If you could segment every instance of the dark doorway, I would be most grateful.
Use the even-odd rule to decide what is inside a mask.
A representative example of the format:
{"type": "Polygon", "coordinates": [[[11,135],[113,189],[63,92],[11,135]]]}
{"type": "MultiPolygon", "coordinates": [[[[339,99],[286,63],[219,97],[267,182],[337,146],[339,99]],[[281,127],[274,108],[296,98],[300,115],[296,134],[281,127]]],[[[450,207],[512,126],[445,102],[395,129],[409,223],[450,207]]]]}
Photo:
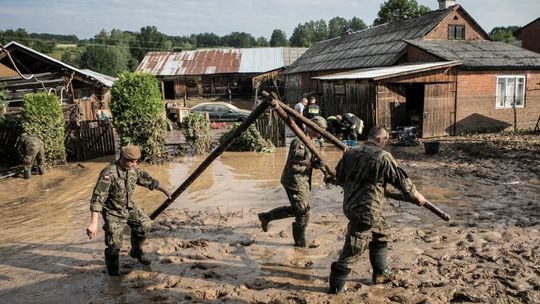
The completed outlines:
{"type": "Polygon", "coordinates": [[[421,130],[422,126],[422,117],[424,110],[425,84],[411,84],[406,86],[406,115],[410,126],[418,126],[421,130]]]}
{"type": "Polygon", "coordinates": [[[163,81],[164,93],[164,98],[174,100],[175,98],[174,81],[163,81]]]}

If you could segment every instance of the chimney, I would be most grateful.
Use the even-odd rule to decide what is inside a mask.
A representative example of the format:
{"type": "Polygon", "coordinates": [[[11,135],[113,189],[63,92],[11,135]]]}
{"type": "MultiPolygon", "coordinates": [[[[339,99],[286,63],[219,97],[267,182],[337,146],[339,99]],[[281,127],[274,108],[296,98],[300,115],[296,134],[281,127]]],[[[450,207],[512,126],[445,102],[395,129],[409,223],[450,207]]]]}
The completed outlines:
{"type": "Polygon", "coordinates": [[[439,9],[446,9],[457,4],[456,1],[450,0],[438,0],[439,4],[439,9]]]}

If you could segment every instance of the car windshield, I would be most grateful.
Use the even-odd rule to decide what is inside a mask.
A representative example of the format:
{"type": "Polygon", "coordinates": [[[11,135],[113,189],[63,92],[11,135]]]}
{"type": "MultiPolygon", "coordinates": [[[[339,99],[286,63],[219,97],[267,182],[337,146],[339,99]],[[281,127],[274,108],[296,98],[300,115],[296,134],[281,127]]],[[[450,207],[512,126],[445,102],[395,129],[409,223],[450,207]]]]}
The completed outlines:
{"type": "Polygon", "coordinates": [[[199,111],[204,111],[223,112],[233,111],[235,112],[241,110],[235,106],[231,104],[211,103],[206,103],[204,104],[200,104],[193,107],[192,106],[192,110],[199,111]]]}

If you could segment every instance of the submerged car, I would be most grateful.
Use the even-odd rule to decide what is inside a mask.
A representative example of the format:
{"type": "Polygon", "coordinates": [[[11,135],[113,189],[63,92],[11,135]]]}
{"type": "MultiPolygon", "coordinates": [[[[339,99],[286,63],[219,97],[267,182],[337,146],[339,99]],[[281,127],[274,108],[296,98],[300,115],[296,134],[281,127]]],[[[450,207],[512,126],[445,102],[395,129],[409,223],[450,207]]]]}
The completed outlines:
{"type": "Polygon", "coordinates": [[[222,122],[227,121],[242,121],[252,112],[250,111],[240,109],[233,105],[225,102],[210,102],[206,103],[202,103],[192,107],[189,112],[196,113],[208,113],[210,121],[218,121],[222,122]]]}

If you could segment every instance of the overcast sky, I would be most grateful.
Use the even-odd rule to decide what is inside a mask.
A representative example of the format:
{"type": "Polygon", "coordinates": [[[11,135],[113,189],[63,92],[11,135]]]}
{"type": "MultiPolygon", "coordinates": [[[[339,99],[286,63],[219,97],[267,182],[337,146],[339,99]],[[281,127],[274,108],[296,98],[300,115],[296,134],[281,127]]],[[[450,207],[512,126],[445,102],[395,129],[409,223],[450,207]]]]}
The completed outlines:
{"type": "MultiPolygon", "coordinates": [[[[212,32],[222,36],[234,31],[244,31],[257,37],[262,36],[269,38],[273,29],[278,28],[284,30],[289,38],[296,25],[310,20],[329,19],[337,15],[349,19],[356,15],[368,25],[372,24],[383,0],[158,0],[0,0],[0,30],[24,28],[30,32],[64,34],[74,34],[81,38],[90,38],[103,29],[109,30],[116,28],[123,30],[137,31],[145,25],[156,25],[164,34],[181,36],[193,33],[212,32]]],[[[494,26],[525,25],[540,16],[540,0],[462,0],[456,2],[462,5],[488,33],[494,26]]],[[[438,2],[434,0],[418,0],[416,1],[433,9],[438,9],[438,2]]]]}

